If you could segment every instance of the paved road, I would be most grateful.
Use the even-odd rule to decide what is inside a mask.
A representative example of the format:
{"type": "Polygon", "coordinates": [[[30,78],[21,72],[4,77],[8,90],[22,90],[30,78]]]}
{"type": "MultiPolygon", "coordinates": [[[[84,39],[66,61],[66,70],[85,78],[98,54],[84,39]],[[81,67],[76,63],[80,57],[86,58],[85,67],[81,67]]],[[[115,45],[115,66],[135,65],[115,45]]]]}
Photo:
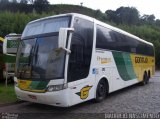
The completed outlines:
{"type": "MultiPolygon", "coordinates": [[[[150,83],[147,85],[143,86],[135,85],[110,94],[104,101],[100,103],[95,103],[94,101],[90,101],[68,108],[61,108],[50,106],[40,104],[36,104],[28,102],[21,103],[19,104],[11,105],[0,107],[0,114],[1,112],[0,118],[2,117],[5,119],[5,115],[10,116],[18,116],[24,119],[29,119],[28,117],[33,118],[35,119],[36,117],[39,119],[50,118],[54,118],[52,117],[59,119],[64,118],[85,119],[88,117],[95,119],[93,118],[103,118],[103,119],[109,115],[107,114],[113,114],[111,113],[118,114],[127,114],[125,113],[132,114],[158,114],[160,111],[160,71],[155,73],[156,74],[154,78],[150,79],[150,83]],[[4,114],[7,112],[9,114],[4,114]]],[[[136,115],[132,115],[130,116],[134,116],[136,115]]],[[[158,115],[153,115],[156,116],[158,115]]]]}

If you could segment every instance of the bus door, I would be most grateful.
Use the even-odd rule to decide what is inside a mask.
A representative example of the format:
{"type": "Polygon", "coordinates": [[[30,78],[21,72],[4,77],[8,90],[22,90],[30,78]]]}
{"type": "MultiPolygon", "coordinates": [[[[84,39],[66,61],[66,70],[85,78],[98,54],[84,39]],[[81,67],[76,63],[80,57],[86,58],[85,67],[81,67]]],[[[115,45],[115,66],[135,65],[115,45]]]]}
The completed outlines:
{"type": "Polygon", "coordinates": [[[88,21],[80,18],[75,18],[74,21],[74,32],[72,36],[71,43],[70,47],[71,53],[69,57],[68,70],[67,79],[69,88],[71,91],[70,90],[71,99],[71,103],[74,104],[78,103],[91,98],[91,94],[90,93],[92,89],[93,91],[92,85],[93,87],[93,79],[92,81],[89,74],[90,70],[90,66],[92,53],[93,39],[93,22],[88,21]]]}

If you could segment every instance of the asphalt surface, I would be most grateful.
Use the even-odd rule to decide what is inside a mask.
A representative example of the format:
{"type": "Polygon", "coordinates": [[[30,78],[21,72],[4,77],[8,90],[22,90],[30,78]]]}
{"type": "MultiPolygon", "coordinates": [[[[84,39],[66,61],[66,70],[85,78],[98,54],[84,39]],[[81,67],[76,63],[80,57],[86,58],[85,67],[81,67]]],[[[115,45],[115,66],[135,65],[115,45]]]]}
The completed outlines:
{"type": "Polygon", "coordinates": [[[28,102],[18,103],[12,104],[10,105],[0,106],[0,118],[5,119],[9,118],[20,119],[32,119],[30,118],[37,119],[51,119],[49,118],[58,119],[86,119],[90,118],[92,119],[103,118],[101,119],[108,118],[144,118],[144,117],[149,119],[152,118],[160,118],[160,71],[157,71],[154,77],[150,80],[149,84],[148,84],[144,86],[140,86],[137,84],[126,88],[115,92],[110,94],[109,95],[104,101],[100,103],[96,103],[92,100],[72,107],[66,108],[60,108],[41,104],[37,104],[28,102]]]}

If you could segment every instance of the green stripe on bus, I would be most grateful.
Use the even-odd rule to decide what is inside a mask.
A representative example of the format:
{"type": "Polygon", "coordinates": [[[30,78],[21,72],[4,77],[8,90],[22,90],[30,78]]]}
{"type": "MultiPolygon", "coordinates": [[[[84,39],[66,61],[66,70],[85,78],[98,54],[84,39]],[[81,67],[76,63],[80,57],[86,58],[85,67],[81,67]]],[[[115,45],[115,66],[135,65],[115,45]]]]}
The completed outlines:
{"type": "Polygon", "coordinates": [[[38,84],[37,89],[37,90],[41,90],[46,88],[48,84],[48,82],[42,81],[38,84]]]}
{"type": "Polygon", "coordinates": [[[43,81],[32,81],[32,82],[29,87],[31,90],[41,90],[45,89],[48,83],[49,82],[43,81]]]}
{"type": "Polygon", "coordinates": [[[118,70],[119,74],[124,81],[131,80],[135,78],[136,77],[134,72],[133,67],[129,53],[116,52],[112,52],[116,65],[118,70]]]}
{"type": "Polygon", "coordinates": [[[125,62],[126,69],[128,73],[128,74],[130,77],[130,79],[135,79],[136,77],[133,67],[132,62],[130,56],[130,54],[128,53],[123,53],[123,57],[125,62]]]}

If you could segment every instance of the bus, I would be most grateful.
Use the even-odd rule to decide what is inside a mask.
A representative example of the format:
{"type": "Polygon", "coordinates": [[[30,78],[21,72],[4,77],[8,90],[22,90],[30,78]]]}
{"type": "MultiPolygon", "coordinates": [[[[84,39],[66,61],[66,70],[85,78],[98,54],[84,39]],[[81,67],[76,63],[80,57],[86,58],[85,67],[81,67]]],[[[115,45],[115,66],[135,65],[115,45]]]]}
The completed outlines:
{"type": "Polygon", "coordinates": [[[1,36],[0,39],[0,52],[2,55],[3,51],[3,42],[4,40],[1,36]]]}
{"type": "Polygon", "coordinates": [[[11,33],[7,35],[6,35],[4,40],[3,47],[3,57],[4,63],[3,76],[5,79],[14,78],[15,67],[16,57],[17,52],[18,44],[20,40],[21,34],[11,33]]]}
{"type": "Polygon", "coordinates": [[[3,64],[4,66],[3,59],[3,42],[4,40],[1,36],[0,39],[0,82],[3,78],[3,64]]]}
{"type": "Polygon", "coordinates": [[[137,83],[147,84],[155,72],[155,63],[154,48],[153,44],[143,40],[131,34],[119,29],[87,16],[75,13],[67,13],[48,17],[29,22],[26,26],[23,32],[19,46],[16,61],[16,74],[14,78],[15,86],[15,91],[18,98],[26,101],[50,105],[62,107],[68,107],[93,99],[100,103],[110,93],[137,83]]]}

